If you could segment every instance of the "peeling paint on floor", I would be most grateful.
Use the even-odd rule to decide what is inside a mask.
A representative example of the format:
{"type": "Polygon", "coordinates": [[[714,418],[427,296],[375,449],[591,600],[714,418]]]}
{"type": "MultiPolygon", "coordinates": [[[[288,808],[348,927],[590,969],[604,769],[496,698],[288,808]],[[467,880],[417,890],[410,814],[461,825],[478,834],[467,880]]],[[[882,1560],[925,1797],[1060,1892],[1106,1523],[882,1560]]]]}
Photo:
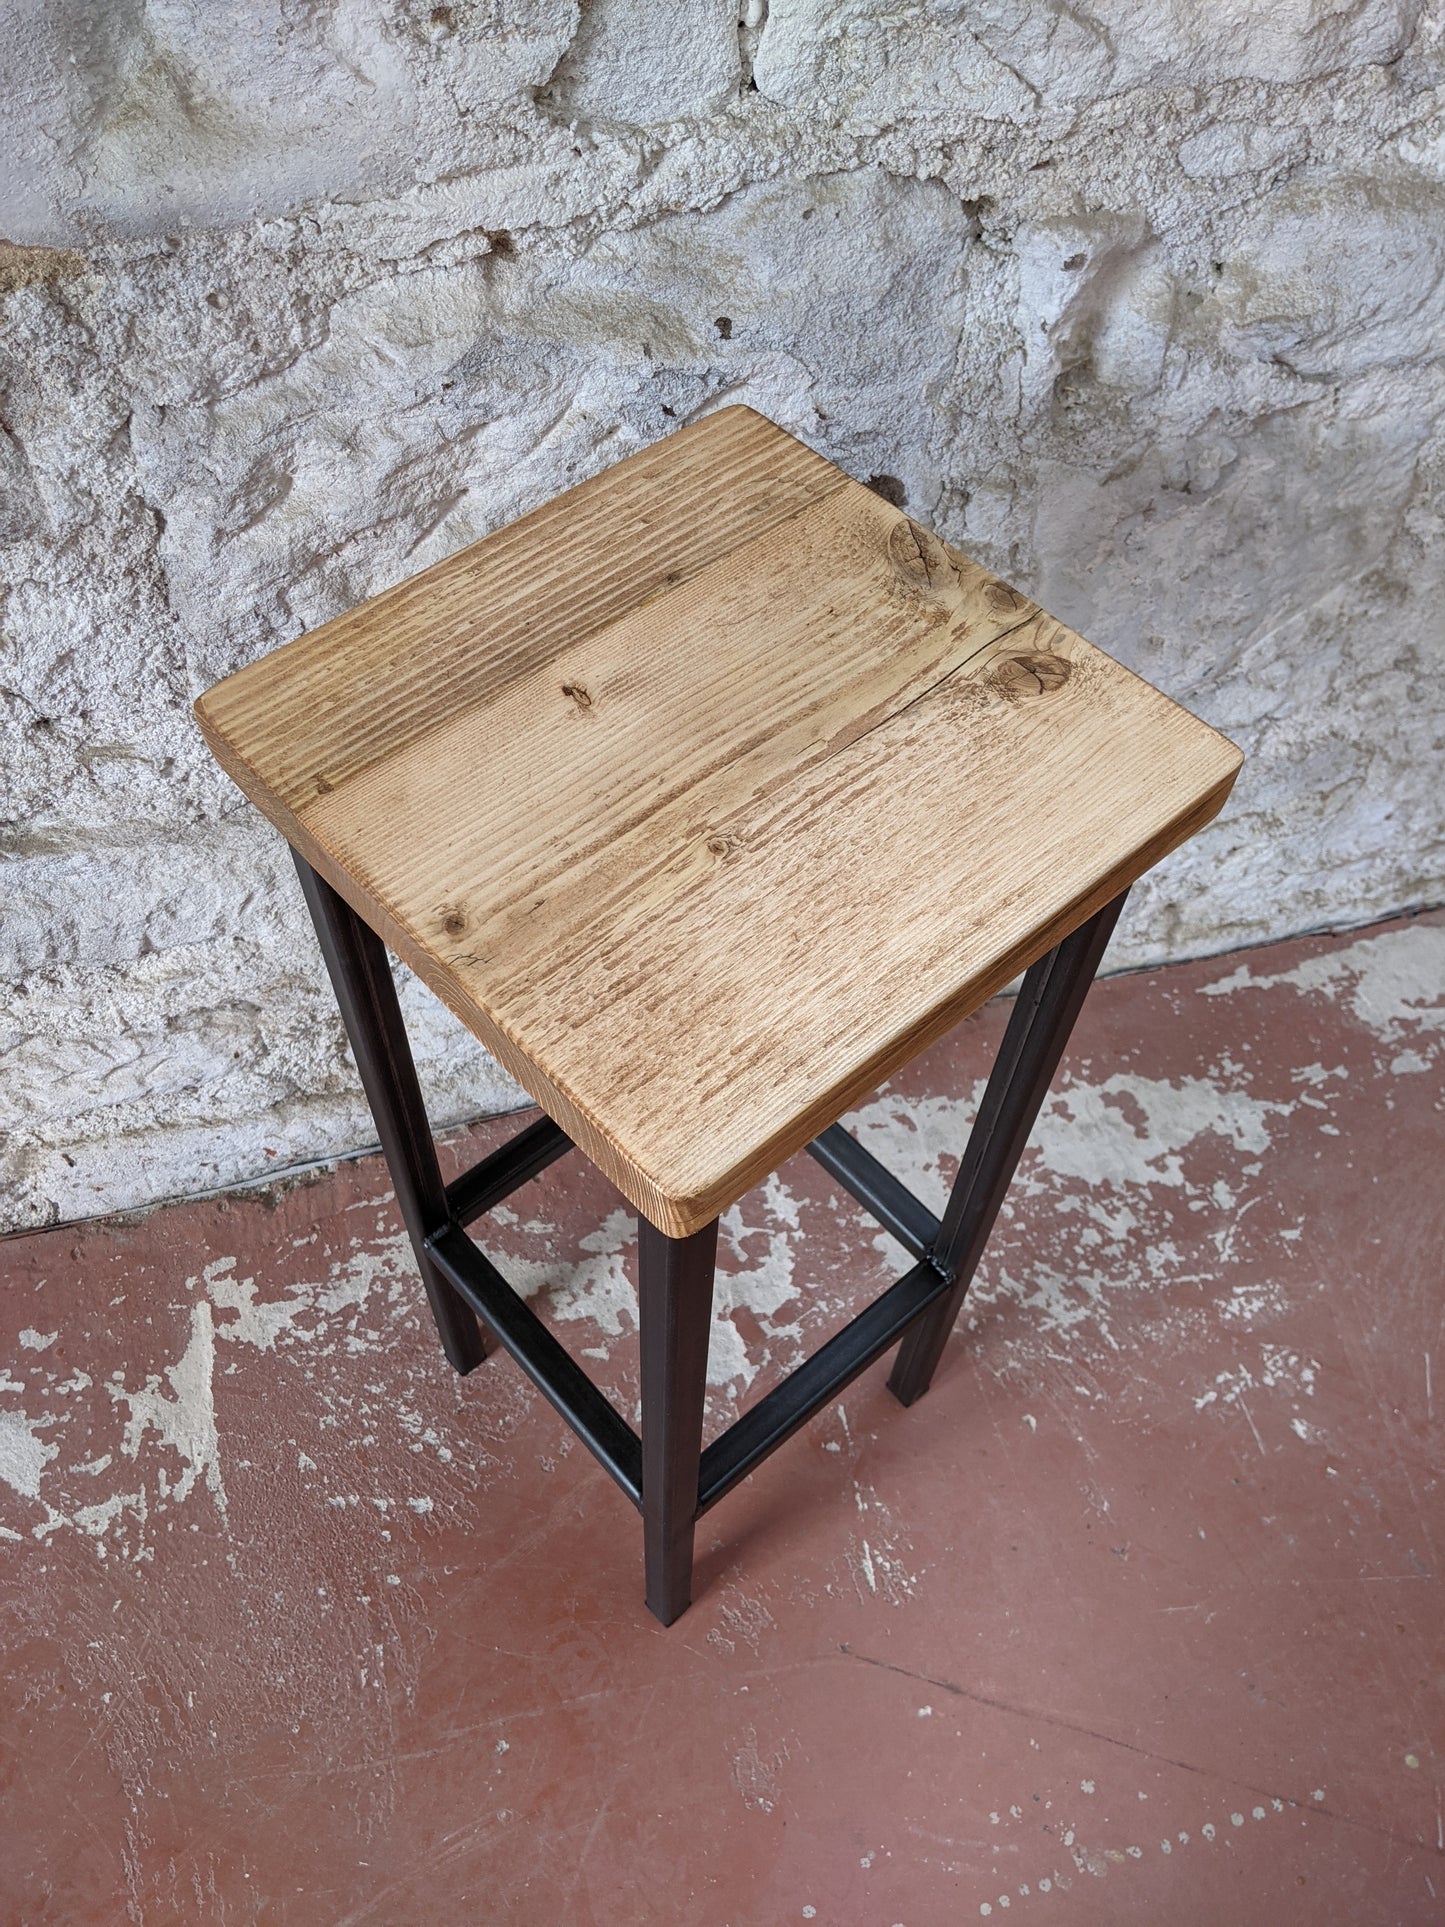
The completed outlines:
{"type": "MultiPolygon", "coordinates": [[[[64,1228],[3,1244],[8,1367],[0,1387],[0,1530],[8,1652],[6,1917],[26,1922],[431,1923],[951,1923],[967,1919],[1385,1924],[1439,1918],[1445,1859],[1439,1418],[1445,1189],[1445,916],[1105,981],[1092,994],[932,1392],[905,1413],[872,1368],[703,1524],[695,1608],[668,1633],[643,1613],[636,1517],[550,1410],[504,1358],[459,1381],[441,1362],[381,1167],[367,1159],[271,1194],[176,1206],[135,1221],[64,1228]]],[[[720,1428],[904,1268],[904,1253],[802,1158],[726,1214],[710,1356],[709,1428],[720,1428]]],[[[606,1182],[569,1157],[493,1215],[482,1241],[625,1411],[637,1411],[635,1224],[606,1182]]],[[[859,1109],[853,1128],[937,1209],[1007,1014],[992,1005],[859,1109]]],[[[514,1128],[503,1121],[448,1142],[456,1169],[514,1128]]]]}

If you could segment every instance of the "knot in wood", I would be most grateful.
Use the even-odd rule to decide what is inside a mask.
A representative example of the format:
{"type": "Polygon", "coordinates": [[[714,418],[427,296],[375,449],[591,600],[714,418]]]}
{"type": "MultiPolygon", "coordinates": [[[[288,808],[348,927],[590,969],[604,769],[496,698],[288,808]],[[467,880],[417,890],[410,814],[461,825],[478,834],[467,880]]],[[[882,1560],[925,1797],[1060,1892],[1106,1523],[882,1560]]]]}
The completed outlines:
{"type": "Polygon", "coordinates": [[[957,581],[957,569],[945,546],[933,535],[906,516],[900,516],[890,529],[886,544],[889,561],[906,589],[915,593],[930,593],[953,586],[957,581]]]}
{"type": "Polygon", "coordinates": [[[997,610],[1003,613],[1020,610],[1030,606],[1029,599],[1020,592],[998,579],[993,579],[986,586],[985,593],[990,604],[997,610]]]}
{"type": "Polygon", "coordinates": [[[585,686],[578,682],[566,682],[561,685],[562,694],[570,699],[581,709],[589,709],[592,705],[592,696],[585,686]]]}
{"type": "Polygon", "coordinates": [[[1050,653],[1032,652],[1007,656],[995,665],[991,673],[991,680],[995,688],[1008,700],[1018,702],[1052,694],[1063,687],[1071,675],[1072,667],[1067,658],[1050,653]]]}

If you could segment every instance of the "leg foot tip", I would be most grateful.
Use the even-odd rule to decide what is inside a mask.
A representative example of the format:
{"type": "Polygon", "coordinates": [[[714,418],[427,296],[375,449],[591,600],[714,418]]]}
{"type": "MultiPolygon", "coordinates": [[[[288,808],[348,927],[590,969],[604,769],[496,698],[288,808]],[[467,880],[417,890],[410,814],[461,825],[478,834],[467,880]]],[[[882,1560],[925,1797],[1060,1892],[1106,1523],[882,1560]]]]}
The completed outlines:
{"type": "Polygon", "coordinates": [[[448,1362],[459,1376],[466,1376],[486,1362],[490,1354],[489,1348],[483,1345],[475,1347],[469,1346],[462,1350],[444,1347],[444,1353],[448,1362]]]}
{"type": "Polygon", "coordinates": [[[671,1626],[690,1608],[691,1598],[665,1606],[660,1605],[649,1598],[646,1602],[647,1609],[660,1624],[665,1627],[671,1626]]]}

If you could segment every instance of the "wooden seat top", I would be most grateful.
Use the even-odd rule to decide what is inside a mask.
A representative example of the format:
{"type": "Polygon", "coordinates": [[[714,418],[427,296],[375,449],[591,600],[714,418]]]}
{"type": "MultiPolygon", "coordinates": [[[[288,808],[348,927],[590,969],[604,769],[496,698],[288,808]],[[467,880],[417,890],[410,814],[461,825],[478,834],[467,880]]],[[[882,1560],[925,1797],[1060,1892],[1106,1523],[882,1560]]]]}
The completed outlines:
{"type": "Polygon", "coordinates": [[[720,410],[225,680],[195,706],[207,742],[241,789],[482,1040],[639,1210],[674,1236],[700,1227],[1217,813],[1243,759],[1225,738],[752,410],[720,410]]]}

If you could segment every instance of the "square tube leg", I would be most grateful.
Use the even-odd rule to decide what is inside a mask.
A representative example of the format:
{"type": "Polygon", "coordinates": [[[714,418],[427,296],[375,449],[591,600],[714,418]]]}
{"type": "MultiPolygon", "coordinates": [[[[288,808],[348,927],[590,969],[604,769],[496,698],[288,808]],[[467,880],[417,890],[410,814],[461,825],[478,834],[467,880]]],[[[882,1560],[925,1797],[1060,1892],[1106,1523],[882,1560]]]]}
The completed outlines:
{"type": "Polygon", "coordinates": [[[488,1348],[475,1314],[454,1291],[425,1251],[425,1239],[450,1223],[445,1191],[384,945],[374,932],[297,852],[292,853],[345,1026],[446,1357],[464,1375],[484,1360],[488,1348]]]}
{"type": "Polygon", "coordinates": [[[910,1405],[927,1390],[959,1312],[1019,1160],[1128,893],[1122,893],[1029,969],[1017,998],[946,1208],[933,1254],[934,1263],[953,1278],[952,1288],[906,1335],[888,1382],[902,1404],[910,1405]]]}
{"type": "Polygon", "coordinates": [[[671,1238],[639,1217],[639,1281],[642,1412],[642,1502],[647,1606],[664,1625],[671,1625],[690,1604],[694,1537],[698,1508],[702,1426],[718,1226],[715,1220],[687,1238],[671,1238]]]}

